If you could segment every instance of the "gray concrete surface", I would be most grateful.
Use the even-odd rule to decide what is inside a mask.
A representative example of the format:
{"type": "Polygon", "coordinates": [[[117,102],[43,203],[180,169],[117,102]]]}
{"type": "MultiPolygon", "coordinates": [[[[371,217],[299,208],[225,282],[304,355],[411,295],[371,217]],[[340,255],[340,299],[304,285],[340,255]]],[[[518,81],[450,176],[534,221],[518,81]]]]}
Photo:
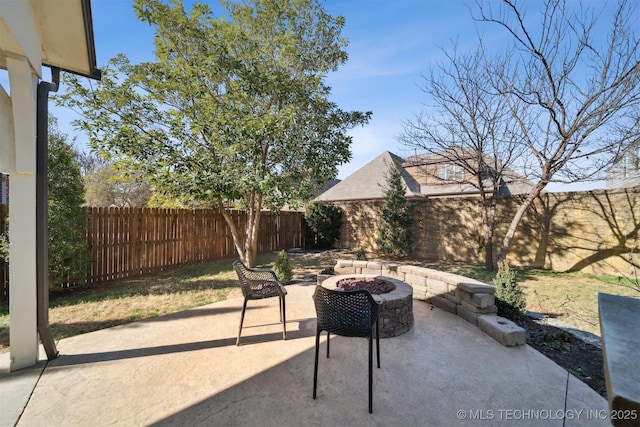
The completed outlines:
{"type": "Polygon", "coordinates": [[[322,340],[317,399],[312,399],[315,334],[315,313],[311,297],[315,284],[288,285],[287,307],[288,339],[283,341],[278,316],[278,300],[249,301],[241,346],[234,346],[243,299],[237,298],[170,315],[64,339],[58,343],[60,358],[34,369],[8,373],[8,354],[0,355],[1,426],[230,426],[497,426],[609,426],[606,400],[530,346],[507,348],[461,318],[420,301],[414,301],[415,327],[401,336],[381,340],[381,369],[374,368],[373,415],[367,412],[367,343],[365,339],[332,337],[331,359],[324,358],[326,335],[322,340]]]}

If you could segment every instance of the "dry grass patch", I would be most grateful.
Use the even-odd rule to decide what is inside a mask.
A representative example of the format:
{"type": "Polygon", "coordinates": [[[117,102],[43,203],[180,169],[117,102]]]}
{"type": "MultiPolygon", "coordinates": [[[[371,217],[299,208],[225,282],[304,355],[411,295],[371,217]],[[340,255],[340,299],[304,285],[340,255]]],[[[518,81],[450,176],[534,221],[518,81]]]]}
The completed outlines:
{"type": "MultiPolygon", "coordinates": [[[[55,291],[51,293],[49,316],[51,330],[55,340],[84,333],[176,312],[226,299],[230,296],[241,295],[235,273],[231,268],[231,261],[222,261],[168,271],[157,274],[55,291]]],[[[9,320],[8,307],[1,307],[0,312],[0,352],[7,352],[9,348],[9,320]]]]}
{"type": "Polygon", "coordinates": [[[599,292],[623,296],[640,297],[640,292],[633,287],[632,283],[609,276],[595,276],[578,272],[564,273],[555,273],[547,271],[535,270],[522,272],[520,282],[525,290],[528,310],[557,318],[580,329],[600,336],[597,296],[599,292]]]}

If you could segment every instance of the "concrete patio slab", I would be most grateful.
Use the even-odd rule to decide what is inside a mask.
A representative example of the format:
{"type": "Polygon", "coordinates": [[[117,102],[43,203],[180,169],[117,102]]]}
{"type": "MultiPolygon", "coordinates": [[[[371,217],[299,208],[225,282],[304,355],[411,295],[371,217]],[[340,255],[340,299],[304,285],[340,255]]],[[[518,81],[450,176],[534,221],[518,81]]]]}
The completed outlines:
{"type": "Polygon", "coordinates": [[[374,368],[373,415],[367,412],[367,343],[366,339],[333,337],[330,360],[325,355],[326,334],[322,340],[317,399],[312,399],[315,334],[315,313],[311,297],[315,284],[300,284],[287,286],[287,341],[283,341],[278,316],[278,300],[249,301],[241,346],[234,346],[243,299],[237,298],[170,315],[64,339],[57,344],[61,357],[46,364],[44,371],[8,373],[8,357],[1,360],[2,403],[1,426],[137,426],[150,425],[173,426],[336,426],[457,426],[529,426],[609,426],[607,401],[530,346],[507,348],[461,318],[420,301],[414,301],[415,326],[406,334],[381,340],[381,369],[374,368]],[[7,399],[22,410],[4,411],[7,399]],[[4,391],[9,383],[15,389],[10,395],[4,391]],[[18,377],[30,377],[21,383],[18,377]]]}

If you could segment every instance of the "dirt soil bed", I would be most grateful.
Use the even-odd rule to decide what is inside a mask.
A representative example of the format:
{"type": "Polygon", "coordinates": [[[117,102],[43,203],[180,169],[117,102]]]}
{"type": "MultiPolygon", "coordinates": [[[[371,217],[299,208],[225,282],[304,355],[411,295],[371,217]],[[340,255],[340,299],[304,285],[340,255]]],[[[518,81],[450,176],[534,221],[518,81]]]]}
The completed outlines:
{"type": "Polygon", "coordinates": [[[538,320],[525,315],[514,321],[527,330],[527,343],[575,376],[601,395],[606,398],[606,391],[603,367],[603,358],[601,349],[578,338],[574,335],[559,328],[547,324],[542,320],[538,320]]]}

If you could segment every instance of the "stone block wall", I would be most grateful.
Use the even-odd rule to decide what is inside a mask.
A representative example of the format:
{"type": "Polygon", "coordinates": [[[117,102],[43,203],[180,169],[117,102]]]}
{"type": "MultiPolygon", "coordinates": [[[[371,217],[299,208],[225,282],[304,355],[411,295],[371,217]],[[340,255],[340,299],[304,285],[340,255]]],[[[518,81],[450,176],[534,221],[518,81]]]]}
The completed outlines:
{"type": "Polygon", "coordinates": [[[336,275],[363,274],[374,276],[385,276],[400,280],[410,285],[413,289],[413,298],[427,302],[437,307],[461,317],[482,330],[506,346],[515,346],[524,345],[526,341],[526,331],[508,320],[496,315],[497,311],[494,297],[495,287],[463,276],[423,267],[383,262],[377,262],[353,260],[338,260],[334,268],[336,275]]]}
{"type": "MultiPolygon", "coordinates": [[[[640,269],[640,187],[617,190],[543,194],[524,216],[513,239],[508,256],[509,261],[513,266],[549,268],[558,271],[578,270],[590,273],[634,277],[634,269],[640,269]]],[[[480,200],[476,197],[451,197],[411,200],[414,219],[412,234],[415,242],[412,257],[428,260],[484,264],[480,200]]],[[[334,202],[344,210],[344,220],[338,245],[343,248],[377,253],[382,201],[353,201],[349,202],[334,202]]],[[[501,198],[498,202],[494,240],[494,254],[498,253],[500,244],[521,200],[519,196],[501,198]]]]}

